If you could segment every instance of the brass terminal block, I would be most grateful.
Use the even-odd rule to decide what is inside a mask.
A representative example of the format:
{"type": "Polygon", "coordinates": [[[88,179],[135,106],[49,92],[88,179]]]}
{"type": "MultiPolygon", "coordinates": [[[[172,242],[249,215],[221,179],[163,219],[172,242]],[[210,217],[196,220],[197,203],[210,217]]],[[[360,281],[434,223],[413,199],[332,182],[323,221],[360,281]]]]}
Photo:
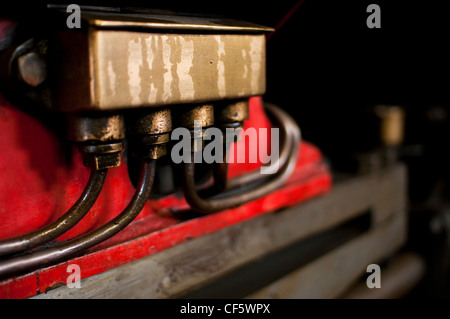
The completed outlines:
{"type": "Polygon", "coordinates": [[[81,27],[77,29],[58,28],[50,46],[55,48],[56,53],[53,60],[55,83],[52,92],[51,108],[63,111],[109,111],[123,109],[132,109],[173,105],[177,107],[226,99],[241,99],[264,94],[266,87],[266,47],[265,34],[274,29],[246,22],[208,17],[189,17],[149,14],[102,13],[93,10],[81,12],[81,27]]]}

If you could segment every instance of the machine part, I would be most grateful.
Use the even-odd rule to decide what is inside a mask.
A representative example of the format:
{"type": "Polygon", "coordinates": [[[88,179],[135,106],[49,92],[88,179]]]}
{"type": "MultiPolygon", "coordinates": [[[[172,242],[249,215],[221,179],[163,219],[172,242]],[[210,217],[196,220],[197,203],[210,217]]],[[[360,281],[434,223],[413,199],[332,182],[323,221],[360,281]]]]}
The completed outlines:
{"type": "Polygon", "coordinates": [[[166,143],[169,141],[168,135],[167,135],[163,137],[168,137],[164,139],[164,144],[151,144],[153,143],[145,144],[140,144],[140,146],[136,147],[137,146],[132,147],[132,155],[135,157],[143,159],[158,159],[166,155],[167,153],[166,143]]]}
{"type": "Polygon", "coordinates": [[[231,102],[228,101],[224,102],[218,102],[215,106],[214,114],[215,116],[215,121],[218,125],[227,123],[237,123],[235,122],[241,123],[249,118],[249,104],[248,100],[237,100],[239,101],[231,102]]]}
{"type": "MultiPolygon", "coordinates": [[[[238,176],[227,180],[226,189],[228,190],[257,181],[263,179],[267,177],[259,173],[259,171],[254,171],[249,173],[238,176]]],[[[287,123],[291,126],[297,126],[296,123],[276,106],[269,103],[265,103],[264,106],[269,111],[269,115],[272,115],[273,119],[277,123],[282,127],[287,123]]],[[[280,154],[278,160],[277,158],[278,163],[272,163],[281,168],[285,166],[288,161],[290,157],[290,151],[289,147],[282,147],[280,154]]],[[[285,133],[284,145],[289,146],[293,141],[293,135],[285,133]]]]}
{"type": "MultiPolygon", "coordinates": [[[[266,215],[272,217],[285,215],[267,213],[291,206],[315,212],[311,217],[311,221],[332,221],[335,214],[329,218],[316,218],[317,209],[309,209],[309,200],[329,191],[333,180],[318,148],[304,141],[301,145],[302,157],[289,181],[276,191],[256,200],[219,214],[212,214],[198,218],[186,218],[199,215],[188,213],[191,209],[180,194],[171,192],[147,205],[132,223],[113,237],[81,254],[25,274],[17,277],[10,277],[0,281],[0,298],[26,298],[39,294],[43,297],[49,297],[60,290],[55,288],[66,283],[68,278],[67,265],[75,263],[81,267],[82,289],[75,289],[79,293],[87,292],[86,279],[134,260],[157,253],[172,251],[169,247],[179,246],[184,247],[183,243],[193,243],[192,239],[215,233],[219,230],[255,217],[266,215]],[[307,200],[303,205],[297,205],[307,200]]],[[[0,169],[0,173],[5,183],[0,183],[5,222],[0,225],[1,233],[14,237],[20,234],[19,224],[31,230],[39,229],[42,220],[55,220],[54,214],[47,214],[45,207],[60,207],[76,201],[87,181],[89,170],[83,167],[77,152],[73,153],[69,166],[56,160],[60,156],[55,144],[55,136],[48,133],[42,123],[10,106],[2,104],[3,115],[0,119],[1,140],[9,155],[0,157],[3,167],[8,167],[7,171],[0,169]],[[32,154],[47,154],[39,161],[44,165],[51,162],[51,172],[39,170],[40,174],[36,174],[36,165],[30,166],[28,159],[21,156],[18,151],[30,145],[39,145],[32,154]],[[14,127],[27,127],[28,144],[24,146],[18,137],[24,133],[14,127]],[[6,212],[12,210],[15,205],[25,208],[13,219],[6,212]],[[62,172],[57,180],[52,180],[45,177],[52,172],[62,172]],[[32,191],[34,204],[22,199],[32,191]],[[73,178],[78,176],[86,181],[80,186],[73,178]],[[48,199],[45,205],[39,204],[45,195],[48,199]],[[9,220],[18,220],[13,224],[7,229],[9,220]],[[19,179],[29,181],[25,183],[18,183],[19,179]],[[17,181],[7,182],[14,177],[17,181]],[[33,211],[27,212],[28,206],[33,211]],[[14,197],[13,193],[20,195],[14,197]]],[[[92,226],[102,225],[116,216],[118,212],[110,208],[124,205],[125,195],[130,199],[135,189],[129,181],[126,165],[109,171],[111,183],[107,181],[95,205],[76,227],[57,240],[70,240],[92,230],[92,226]]],[[[251,98],[250,108],[252,116],[248,121],[248,127],[265,127],[270,129],[271,125],[264,111],[261,98],[251,98]]],[[[257,168],[259,164],[246,165],[229,163],[229,172],[232,177],[257,168]]],[[[299,225],[307,225],[306,229],[313,231],[318,229],[308,223],[292,223],[291,218],[287,218],[294,234],[299,234],[299,225]]],[[[349,190],[353,198],[368,198],[357,193],[368,188],[358,184],[355,188],[356,192],[349,190]]],[[[381,187],[387,191],[402,189],[396,183],[386,183],[390,188],[381,187]]],[[[169,156],[157,160],[157,172],[161,171],[160,162],[171,162],[169,156]]],[[[180,174],[176,172],[174,180],[181,182],[180,174]]],[[[196,164],[196,174],[202,168],[203,164],[196,164]]],[[[274,221],[270,220],[266,225],[274,226],[274,221]]],[[[183,248],[186,253],[190,253],[191,249],[183,248]]],[[[331,211],[324,206],[324,212],[331,211]]],[[[101,290],[105,287],[96,285],[101,290]]]]}
{"type": "Polygon", "coordinates": [[[83,154],[84,164],[89,167],[99,170],[120,166],[121,162],[121,153],[123,149],[122,141],[125,137],[125,125],[123,116],[115,114],[68,114],[68,139],[79,144],[81,153],[83,154]]]}
{"type": "Polygon", "coordinates": [[[210,127],[210,126],[214,125],[214,106],[211,104],[204,104],[202,105],[197,105],[185,107],[174,112],[174,122],[176,126],[190,129],[194,129],[195,125],[195,121],[199,121],[202,128],[210,127]]]}
{"type": "Polygon", "coordinates": [[[35,52],[29,52],[17,58],[18,74],[22,81],[31,87],[36,87],[43,83],[47,76],[47,71],[46,62],[44,58],[39,53],[35,52]]]}
{"type": "Polygon", "coordinates": [[[112,114],[114,115],[106,114],[68,114],[68,140],[79,143],[103,143],[113,141],[119,141],[125,139],[125,127],[123,115],[112,114]]]}
{"type": "Polygon", "coordinates": [[[265,63],[265,34],[270,28],[244,23],[240,25],[234,21],[208,19],[206,18],[160,16],[148,14],[98,13],[85,11],[81,13],[81,28],[76,30],[63,29],[57,32],[55,38],[55,84],[51,108],[67,111],[96,110],[113,110],[126,108],[153,107],[240,98],[262,95],[266,90],[265,63]]]}
{"type": "Polygon", "coordinates": [[[133,135],[156,135],[160,134],[169,133],[172,129],[172,117],[170,108],[162,108],[160,109],[153,109],[139,110],[128,116],[127,117],[127,134],[133,135]]]}
{"type": "Polygon", "coordinates": [[[54,247],[26,255],[13,258],[6,260],[0,262],[0,278],[6,277],[41,267],[45,265],[66,259],[98,244],[102,242],[116,234],[134,220],[143,208],[149,198],[153,184],[156,165],[156,161],[143,161],[141,167],[141,172],[138,185],[136,192],[128,205],[120,214],[110,221],[97,229],[79,237],[54,247]]]}
{"type": "Polygon", "coordinates": [[[91,145],[81,145],[80,150],[83,156],[83,161],[85,166],[98,170],[102,170],[106,169],[120,166],[121,162],[121,153],[123,149],[123,145],[121,141],[116,143],[112,143],[91,145]]]}
{"type": "Polygon", "coordinates": [[[51,224],[40,229],[24,235],[0,241],[0,256],[13,254],[33,248],[48,242],[65,233],[79,222],[87,213],[93,205],[98,197],[103,186],[107,174],[107,170],[98,170],[92,169],[88,183],[80,197],[72,207],[61,217],[51,224]]]}
{"type": "Polygon", "coordinates": [[[378,105],[375,110],[376,114],[378,115],[381,120],[381,140],[384,145],[393,147],[394,146],[398,146],[403,143],[404,135],[404,119],[405,117],[403,108],[396,106],[392,106],[378,105]]]}
{"type": "Polygon", "coordinates": [[[0,52],[0,79],[2,90],[10,99],[18,101],[24,100],[24,104],[39,102],[37,104],[49,105],[51,102],[51,95],[48,83],[48,77],[49,73],[47,52],[48,48],[48,39],[40,37],[31,37],[24,40],[20,40],[19,43],[11,42],[9,47],[0,52]]]}
{"type": "Polygon", "coordinates": [[[177,31],[181,33],[183,31],[229,32],[250,33],[248,34],[273,31],[273,28],[263,26],[248,22],[212,17],[207,18],[176,15],[167,15],[161,16],[156,14],[136,15],[129,13],[110,13],[101,15],[94,12],[84,12],[84,17],[88,23],[99,28],[122,29],[134,28],[140,30],[145,30],[149,29],[177,31]]]}
{"type": "Polygon", "coordinates": [[[31,87],[37,87],[45,81],[47,77],[47,65],[45,57],[47,50],[47,40],[41,39],[31,38],[18,45],[8,48],[4,53],[3,60],[5,70],[8,74],[7,75],[31,87]]]}
{"type": "Polygon", "coordinates": [[[214,163],[213,171],[214,185],[215,189],[219,192],[223,192],[227,189],[228,181],[228,164],[226,161],[226,146],[224,146],[224,152],[223,161],[219,163],[214,163]]]}
{"type": "Polygon", "coordinates": [[[191,146],[191,150],[193,153],[202,151],[206,145],[209,141],[210,137],[208,136],[209,132],[206,128],[202,128],[202,130],[200,131],[193,130],[189,130],[191,137],[192,141],[191,146]]]}
{"type": "MultiPolygon", "coordinates": [[[[194,176],[195,168],[194,162],[190,163],[184,163],[183,172],[183,192],[187,201],[194,210],[204,213],[211,213],[238,206],[250,201],[254,200],[275,190],[286,182],[294,170],[297,163],[299,144],[301,140],[301,136],[300,131],[295,122],[291,119],[284,122],[282,126],[282,130],[285,140],[283,144],[283,149],[287,147],[290,154],[286,165],[279,170],[279,173],[269,179],[264,185],[256,187],[248,191],[237,194],[232,194],[227,196],[227,194],[220,194],[220,198],[215,198],[205,199],[200,197],[196,189],[194,176]],[[292,134],[292,141],[290,145],[286,145],[286,137],[292,134]]],[[[279,109],[277,113],[283,113],[286,119],[291,117],[279,109]]]]}
{"type": "MultiPolygon", "coordinates": [[[[264,179],[268,179],[268,177],[259,173],[259,171],[255,171],[237,176],[227,180],[228,166],[225,160],[226,154],[224,152],[224,159],[223,163],[216,163],[214,171],[214,185],[218,191],[230,190],[250,184],[255,182],[259,182],[264,179]]],[[[274,165],[283,168],[289,159],[290,153],[290,148],[285,146],[291,145],[293,137],[291,134],[284,133],[284,139],[283,146],[279,155],[278,159],[276,159],[277,163],[271,163],[274,165]]],[[[292,123],[292,119],[286,117],[284,112],[280,112],[278,107],[269,103],[265,103],[265,107],[269,112],[275,122],[283,128],[284,123],[291,123],[292,126],[297,124],[292,123]]]]}
{"type": "Polygon", "coordinates": [[[194,153],[202,150],[205,146],[208,138],[204,139],[207,133],[206,129],[214,125],[214,106],[211,104],[203,104],[201,105],[192,105],[179,110],[174,115],[174,122],[176,126],[185,128],[189,129],[191,136],[192,140],[191,147],[194,153]],[[201,125],[201,131],[196,126],[201,125]]]}
{"type": "MultiPolygon", "coordinates": [[[[218,102],[215,106],[214,112],[216,125],[224,131],[228,128],[241,128],[244,126],[243,122],[249,118],[249,104],[248,100],[239,100],[234,102],[218,102]]],[[[223,161],[218,163],[214,163],[213,173],[214,179],[214,185],[217,191],[225,191],[227,187],[228,164],[226,161],[226,155],[229,151],[230,145],[223,144],[223,161]]]]}
{"type": "Polygon", "coordinates": [[[172,130],[172,121],[171,110],[168,108],[163,108],[161,109],[149,109],[137,111],[127,116],[127,134],[129,138],[129,144],[132,155],[140,159],[158,159],[167,154],[166,144],[171,141],[169,134],[172,130]]]}

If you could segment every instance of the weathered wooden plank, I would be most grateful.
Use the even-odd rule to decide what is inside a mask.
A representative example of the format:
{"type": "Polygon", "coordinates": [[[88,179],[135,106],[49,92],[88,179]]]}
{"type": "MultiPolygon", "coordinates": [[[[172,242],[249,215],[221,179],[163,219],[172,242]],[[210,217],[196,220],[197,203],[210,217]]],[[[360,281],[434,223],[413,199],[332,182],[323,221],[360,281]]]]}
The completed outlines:
{"type": "Polygon", "coordinates": [[[372,186],[373,196],[372,200],[374,213],[372,222],[373,226],[375,226],[388,218],[393,214],[406,210],[407,200],[407,176],[406,167],[401,166],[397,169],[392,169],[382,170],[377,174],[372,175],[375,180],[372,186]]]}
{"type": "Polygon", "coordinates": [[[425,275],[426,271],[426,261],[419,254],[411,252],[405,252],[395,257],[395,259],[387,267],[381,268],[381,287],[376,289],[367,287],[365,280],[362,281],[349,288],[344,294],[340,295],[339,298],[352,299],[385,299],[402,298],[414,289],[419,283],[425,275]]]}
{"type": "Polygon", "coordinates": [[[406,221],[404,216],[400,213],[383,222],[384,223],[370,231],[356,238],[318,259],[247,297],[251,299],[281,298],[285,299],[308,298],[336,298],[352,284],[366,269],[368,265],[375,263],[387,257],[397,250],[404,243],[406,236],[406,221]]]}
{"type": "MultiPolygon", "coordinates": [[[[337,184],[329,194],[281,211],[263,215],[173,247],[164,251],[140,259],[103,273],[81,280],[81,288],[60,287],[34,298],[169,298],[181,295],[205,285],[237,268],[314,234],[335,227],[352,218],[373,209],[374,228],[378,223],[383,224],[391,215],[404,211],[405,203],[405,184],[406,173],[404,165],[396,165],[370,175],[362,176],[337,184]]],[[[400,234],[398,230],[393,232],[398,236],[379,246],[397,247],[400,234]]],[[[364,243],[371,244],[370,240],[365,238],[364,243]]],[[[343,254],[353,252],[345,250],[343,254]]],[[[374,243],[374,249],[378,249],[374,243]]]]}

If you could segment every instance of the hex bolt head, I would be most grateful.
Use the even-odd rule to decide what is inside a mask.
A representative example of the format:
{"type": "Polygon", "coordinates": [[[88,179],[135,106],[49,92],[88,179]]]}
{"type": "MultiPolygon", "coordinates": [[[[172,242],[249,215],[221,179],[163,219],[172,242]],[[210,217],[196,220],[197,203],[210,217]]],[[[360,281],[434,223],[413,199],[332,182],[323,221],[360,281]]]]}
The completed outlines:
{"type": "Polygon", "coordinates": [[[32,87],[36,87],[43,83],[47,76],[47,70],[46,63],[43,57],[38,53],[32,51],[25,54],[17,58],[18,75],[20,80],[32,87]]]}
{"type": "Polygon", "coordinates": [[[123,149],[123,145],[122,142],[111,142],[111,143],[91,145],[81,145],[80,150],[83,156],[83,161],[85,166],[91,167],[97,170],[101,170],[109,168],[117,167],[121,165],[121,153],[123,149]]]}

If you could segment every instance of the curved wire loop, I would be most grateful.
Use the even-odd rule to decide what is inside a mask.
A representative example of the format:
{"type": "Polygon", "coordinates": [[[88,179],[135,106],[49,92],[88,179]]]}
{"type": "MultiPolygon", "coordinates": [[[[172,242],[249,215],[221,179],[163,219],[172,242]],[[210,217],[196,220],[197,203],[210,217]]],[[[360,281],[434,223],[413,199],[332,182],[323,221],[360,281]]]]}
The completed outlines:
{"type": "Polygon", "coordinates": [[[38,230],[19,236],[0,241],[0,256],[9,255],[27,250],[38,246],[48,242],[60,236],[76,225],[89,211],[97,199],[103,187],[107,174],[107,170],[98,170],[92,169],[89,180],[82,194],[73,206],[63,215],[54,222],[38,230]]]}
{"type": "Polygon", "coordinates": [[[222,194],[215,198],[202,198],[199,194],[196,187],[194,178],[195,166],[194,160],[189,163],[184,163],[182,180],[183,184],[183,192],[186,200],[193,209],[202,213],[210,213],[236,207],[259,198],[272,192],[284,184],[291,175],[295,168],[297,163],[299,145],[301,141],[301,133],[299,128],[294,120],[289,115],[279,108],[273,105],[266,105],[267,109],[276,120],[280,126],[283,138],[281,155],[278,160],[281,166],[277,174],[268,178],[257,171],[231,179],[226,186],[229,191],[239,186],[245,184],[266,179],[264,184],[253,188],[248,191],[232,195],[222,194]]]}
{"type": "Polygon", "coordinates": [[[13,258],[0,262],[0,277],[5,277],[39,268],[46,265],[55,263],[64,260],[77,254],[102,242],[116,234],[123,229],[135,219],[144,207],[150,195],[154,180],[156,165],[156,161],[152,160],[151,161],[142,163],[139,181],[134,195],[127,207],[117,216],[113,219],[97,229],[86,234],[61,244],[55,247],[44,249],[44,250],[13,258]]]}

